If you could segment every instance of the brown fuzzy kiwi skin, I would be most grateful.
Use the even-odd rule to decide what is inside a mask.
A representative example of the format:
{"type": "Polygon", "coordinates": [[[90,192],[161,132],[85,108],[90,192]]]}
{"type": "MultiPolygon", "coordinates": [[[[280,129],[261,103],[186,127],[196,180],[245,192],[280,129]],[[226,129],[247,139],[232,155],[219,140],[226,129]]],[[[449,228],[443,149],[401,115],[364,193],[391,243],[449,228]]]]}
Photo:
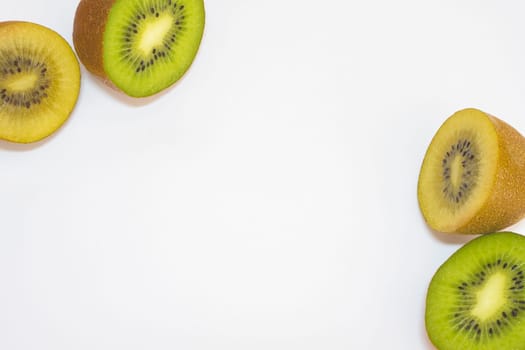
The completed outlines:
{"type": "Polygon", "coordinates": [[[99,77],[111,86],[109,82],[103,66],[103,37],[106,24],[110,10],[116,0],[81,0],[76,11],[73,30],[73,41],[75,49],[80,60],[84,65],[88,71],[99,77]]]}
{"type": "Polygon", "coordinates": [[[457,228],[457,233],[474,234],[481,234],[498,231],[507,227],[521,220],[525,215],[525,138],[515,129],[503,121],[491,115],[487,115],[495,127],[498,137],[498,164],[494,181],[489,197],[486,202],[479,211],[471,220],[461,227],[457,228]]]}

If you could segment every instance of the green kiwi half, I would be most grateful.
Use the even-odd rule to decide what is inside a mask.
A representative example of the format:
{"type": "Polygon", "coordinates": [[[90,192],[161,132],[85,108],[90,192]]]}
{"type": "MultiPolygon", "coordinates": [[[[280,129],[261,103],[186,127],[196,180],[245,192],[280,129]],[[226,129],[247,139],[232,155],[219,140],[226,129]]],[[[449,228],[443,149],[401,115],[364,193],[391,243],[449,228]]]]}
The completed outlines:
{"type": "Polygon", "coordinates": [[[203,0],[81,0],[76,11],[73,34],[74,45],[80,60],[88,70],[132,97],[143,97],[155,94],[169,87],[181,78],[191,65],[196,55],[203,35],[205,16],[203,0]]]}
{"type": "Polygon", "coordinates": [[[501,232],[480,236],[466,244],[452,255],[437,271],[431,281],[427,292],[425,320],[428,335],[433,344],[440,350],[456,350],[525,349],[525,292],[524,288],[525,268],[525,236],[510,232],[501,232]]]}

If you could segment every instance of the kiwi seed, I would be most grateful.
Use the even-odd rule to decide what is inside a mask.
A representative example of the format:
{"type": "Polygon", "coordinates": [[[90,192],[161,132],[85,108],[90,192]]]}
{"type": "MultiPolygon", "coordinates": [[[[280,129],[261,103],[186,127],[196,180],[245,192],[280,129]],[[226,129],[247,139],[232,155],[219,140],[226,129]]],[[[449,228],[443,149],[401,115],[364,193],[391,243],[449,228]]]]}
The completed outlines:
{"type": "Polygon", "coordinates": [[[458,204],[466,201],[469,196],[471,191],[476,187],[476,181],[479,174],[479,167],[478,158],[475,156],[477,153],[476,147],[469,137],[460,137],[457,142],[453,143],[448,151],[446,151],[443,157],[442,164],[443,192],[444,196],[449,202],[458,204]]]}

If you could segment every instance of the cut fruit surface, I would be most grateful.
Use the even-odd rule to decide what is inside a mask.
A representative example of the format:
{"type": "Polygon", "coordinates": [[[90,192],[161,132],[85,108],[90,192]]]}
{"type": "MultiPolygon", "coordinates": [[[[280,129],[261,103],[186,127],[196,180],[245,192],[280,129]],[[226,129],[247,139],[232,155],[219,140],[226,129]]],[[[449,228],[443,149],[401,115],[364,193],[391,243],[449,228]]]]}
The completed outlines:
{"type": "Polygon", "coordinates": [[[202,0],[82,0],[77,8],[73,34],[74,44],[80,59],[87,69],[130,96],[141,97],[153,95],[172,85],[181,78],[191,65],[198,51],[203,34],[205,19],[204,4],[202,0]]]}
{"type": "Polygon", "coordinates": [[[421,166],[418,183],[418,200],[423,216],[432,229],[442,232],[466,233],[477,234],[501,230],[522,218],[525,213],[525,190],[522,186],[525,182],[525,139],[514,129],[499,119],[476,109],[464,109],[454,114],[443,123],[430,143],[421,166]]]}
{"type": "Polygon", "coordinates": [[[437,271],[431,281],[427,293],[426,301],[425,322],[428,335],[433,344],[440,350],[456,350],[525,349],[525,292],[524,288],[525,268],[525,236],[510,232],[499,232],[481,236],[471,241],[454,253],[437,271]]]}
{"type": "Polygon", "coordinates": [[[66,121],[77,102],[80,86],[80,70],[78,61],[71,47],[60,35],[48,28],[35,23],[14,21],[0,23],[0,139],[21,143],[28,143],[40,140],[48,136],[55,131],[66,121]]]}

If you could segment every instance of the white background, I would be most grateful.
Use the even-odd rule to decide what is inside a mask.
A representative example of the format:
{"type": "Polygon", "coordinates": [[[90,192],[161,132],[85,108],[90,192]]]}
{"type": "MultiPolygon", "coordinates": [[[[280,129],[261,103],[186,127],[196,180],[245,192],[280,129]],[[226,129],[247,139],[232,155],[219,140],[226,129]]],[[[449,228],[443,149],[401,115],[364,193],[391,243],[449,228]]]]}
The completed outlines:
{"type": "MultiPolygon", "coordinates": [[[[416,186],[419,168],[428,143],[441,123],[456,110],[472,106],[498,116],[525,132],[525,6],[522,1],[453,0],[425,1],[208,0],[206,31],[196,60],[183,80],[158,97],[134,101],[110,91],[84,70],[79,101],[68,122],[53,136],[32,146],[0,142],[0,350],[219,349],[432,349],[424,329],[424,302],[427,285],[438,266],[470,237],[436,234],[427,228],[417,207],[416,186]]],[[[70,44],[76,0],[23,0],[3,2],[0,20],[20,19],[41,23],[59,32],[70,44]]],[[[525,233],[525,222],[510,228],[525,233]]]]}

